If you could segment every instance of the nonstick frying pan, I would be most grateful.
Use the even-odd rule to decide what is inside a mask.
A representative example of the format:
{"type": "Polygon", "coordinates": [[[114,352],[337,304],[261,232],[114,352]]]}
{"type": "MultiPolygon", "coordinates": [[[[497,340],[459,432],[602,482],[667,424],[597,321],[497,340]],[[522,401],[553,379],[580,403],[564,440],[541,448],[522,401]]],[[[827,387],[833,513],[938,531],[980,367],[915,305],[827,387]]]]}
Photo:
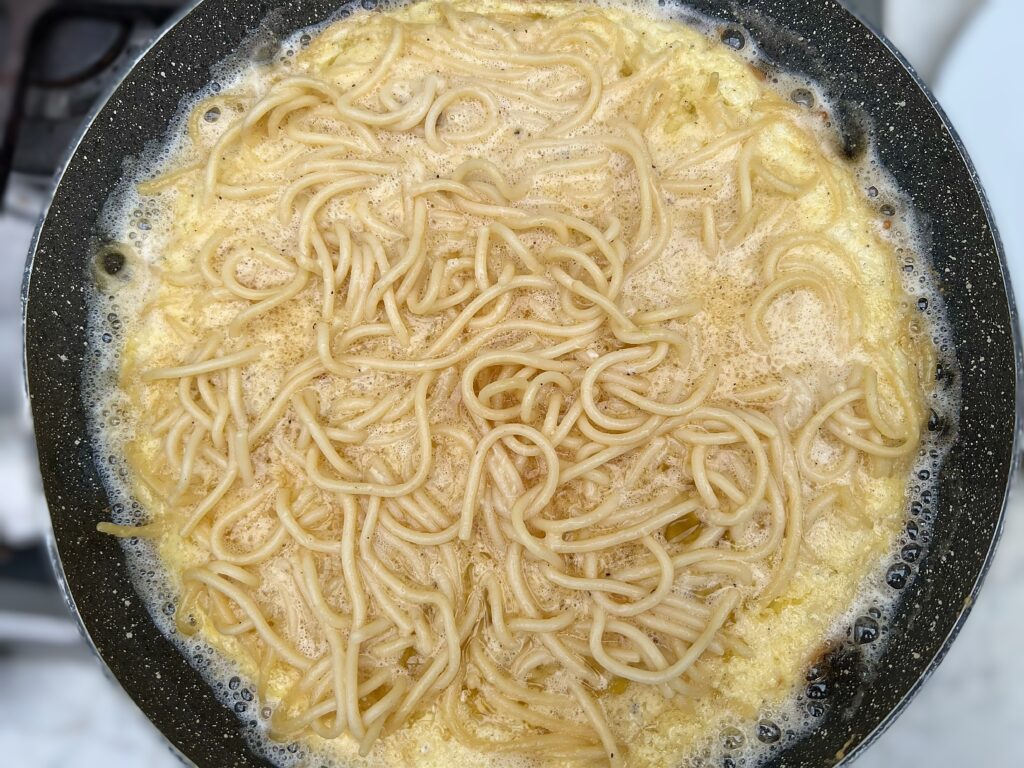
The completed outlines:
{"type": "MultiPolygon", "coordinates": [[[[936,388],[962,387],[962,404],[935,495],[910,512],[934,519],[927,545],[905,539],[891,560],[902,599],[890,623],[880,660],[873,664],[854,642],[823,653],[827,695],[818,727],[771,760],[773,766],[827,766],[850,760],[888,725],[939,662],[964,621],[991,560],[1016,459],[1017,387],[1020,358],[1014,305],[1001,249],[980,184],[955,134],[931,95],[892,46],[832,0],[693,0],[685,5],[714,21],[713,32],[734,45],[757,43],[768,67],[811,77],[831,99],[837,142],[852,160],[871,150],[900,186],[919,221],[930,261],[946,303],[955,344],[938,362],[936,388]]],[[[129,695],[180,752],[198,766],[269,766],[248,744],[239,716],[220,703],[199,673],[157,629],[133,587],[122,549],[113,538],[96,532],[96,524],[110,515],[83,403],[82,381],[98,352],[87,334],[87,286],[97,265],[115,273],[121,264],[97,251],[97,217],[131,159],[164,135],[183,98],[209,83],[213,66],[232,55],[246,55],[296,30],[338,14],[342,0],[205,0],[185,12],[142,56],[97,111],[65,165],[29,260],[25,289],[26,370],[42,477],[53,525],[54,560],[69,605],[102,660],[129,695]]],[[[954,429],[933,417],[932,429],[954,429]]]]}

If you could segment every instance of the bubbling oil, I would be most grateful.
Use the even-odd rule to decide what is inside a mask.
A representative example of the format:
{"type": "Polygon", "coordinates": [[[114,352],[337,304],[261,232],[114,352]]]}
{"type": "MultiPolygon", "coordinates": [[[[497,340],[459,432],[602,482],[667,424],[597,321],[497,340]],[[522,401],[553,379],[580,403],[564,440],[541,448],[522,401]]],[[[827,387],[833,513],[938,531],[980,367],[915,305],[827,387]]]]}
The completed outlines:
{"type": "MultiPolygon", "coordinates": [[[[630,690],[608,702],[609,718],[633,733],[651,735],[630,755],[637,765],[668,765],[682,758],[689,767],[764,763],[812,732],[829,714],[832,698],[828,667],[809,665],[823,648],[834,648],[833,657],[853,649],[869,672],[884,650],[889,623],[927,543],[937,500],[936,482],[948,445],[955,434],[959,392],[948,324],[911,207],[870,151],[850,171],[850,180],[877,214],[856,221],[861,230],[848,232],[851,241],[865,242],[881,235],[888,251],[866,259],[899,258],[901,287],[917,309],[920,336],[934,340],[944,377],[929,394],[932,415],[908,484],[901,483],[864,502],[877,510],[905,501],[910,517],[893,508],[880,515],[885,545],[853,551],[833,525],[818,525],[809,534],[809,545],[847,570],[826,577],[799,574],[785,596],[792,602],[775,616],[739,616],[736,631],[758,648],[753,660],[731,659],[712,672],[734,687],[686,712],[670,707],[649,690],[630,690]],[[813,595],[832,594],[833,598],[814,603],[813,595]]],[[[284,39],[268,64],[265,45],[253,45],[258,60],[237,61],[217,73],[215,82],[183,105],[166,138],[150,147],[110,200],[98,225],[109,246],[97,255],[90,332],[100,353],[84,388],[116,523],[147,523],[152,500],[141,494],[124,449],[138,437],[137,406],[120,386],[126,344],[173,345],[166,339],[140,337],[143,310],[159,281],[151,267],[171,252],[173,232],[182,225],[174,208],[138,194],[137,185],[157,172],[186,166],[200,159],[184,137],[194,108],[213,95],[256,90],[269,71],[290,69],[332,20],[284,39]]],[[[231,639],[201,634],[185,638],[172,619],[179,595],[174,570],[194,556],[183,545],[126,539],[124,546],[136,587],[157,624],[210,683],[215,695],[238,715],[254,746],[276,764],[299,765],[314,759],[346,765],[357,759],[349,748],[314,740],[282,746],[267,738],[268,706],[245,681],[255,673],[231,639]]],[[[701,285],[706,314],[696,319],[704,355],[710,360],[715,344],[735,344],[728,325],[756,294],[753,255],[741,245],[718,264],[709,264],[694,240],[677,232],[663,259],[624,286],[624,295],[639,307],[688,293],[688,283],[701,285]]],[[[821,303],[800,293],[775,303],[764,319],[775,342],[776,370],[796,365],[830,371],[842,368],[841,333],[821,303]]],[[[483,756],[442,739],[431,718],[423,718],[389,739],[378,756],[385,764],[529,766],[542,764],[533,758],[504,755],[483,756]]],[[[679,11],[638,2],[627,7],[652,21],[680,21],[723,45],[702,52],[728,72],[738,59],[762,68],[764,60],[745,32],[679,11]]],[[[290,361],[287,342],[292,328],[311,325],[313,309],[308,317],[293,315],[266,330],[268,346],[280,356],[261,361],[254,375],[263,382],[249,390],[256,408],[267,405],[290,361]]],[[[820,88],[791,74],[775,73],[773,87],[809,112],[806,123],[824,143],[832,142],[829,105],[820,88]]],[[[724,385],[755,384],[762,378],[765,361],[757,351],[743,346],[721,366],[724,385]]],[[[197,129],[208,137],[220,136],[234,116],[221,105],[204,111],[197,129]]],[[[448,115],[448,131],[472,130],[482,115],[473,105],[448,115]]],[[[437,486],[454,488],[467,467],[453,456],[441,463],[437,486]]],[[[294,233],[262,227],[255,217],[245,225],[263,233],[272,247],[288,248],[294,233]]],[[[554,175],[541,184],[588,183],[587,178],[554,175]]],[[[488,146],[496,161],[511,158],[513,146],[488,146]]],[[[390,459],[401,468],[416,459],[398,447],[390,459]]],[[[456,154],[436,169],[448,173],[463,159],[456,154]]],[[[300,649],[315,652],[311,638],[297,638],[300,649]]],[[[383,186],[375,191],[378,203],[395,190],[383,186]]],[[[530,134],[529,115],[523,115],[523,134],[530,134]]],[[[264,532],[256,528],[248,533],[257,542],[264,532]]],[[[353,22],[372,11],[356,11],[353,22]]]]}

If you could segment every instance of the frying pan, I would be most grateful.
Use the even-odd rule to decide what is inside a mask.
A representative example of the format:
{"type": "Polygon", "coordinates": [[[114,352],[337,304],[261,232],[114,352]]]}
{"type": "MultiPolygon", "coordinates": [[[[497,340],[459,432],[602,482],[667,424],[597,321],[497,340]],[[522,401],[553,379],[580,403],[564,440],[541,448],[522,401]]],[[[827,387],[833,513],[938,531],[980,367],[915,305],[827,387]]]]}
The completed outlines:
{"type": "MultiPolygon", "coordinates": [[[[903,592],[877,663],[854,642],[823,652],[824,698],[816,729],[775,756],[771,765],[821,767],[853,759],[892,721],[942,658],[967,615],[992,556],[1016,459],[1020,354],[1015,311],[1001,248],[982,189],[957,137],[934,100],[901,56],[882,38],[832,0],[692,0],[685,5],[714,21],[713,32],[734,45],[757,43],[769,67],[796,72],[818,81],[832,102],[837,142],[853,160],[871,148],[905,193],[922,228],[925,246],[947,308],[955,345],[939,360],[936,388],[962,387],[962,406],[956,419],[932,418],[932,429],[956,430],[934,494],[910,513],[934,519],[927,544],[904,537],[891,562],[906,579],[891,579],[903,592]]],[[[206,0],[187,11],[146,51],[97,111],[67,161],[37,235],[28,266],[24,295],[26,370],[42,477],[53,525],[54,562],[68,602],[86,636],[118,682],[181,754],[199,766],[269,766],[246,740],[242,721],[217,699],[201,675],[156,628],[143,603],[135,595],[122,547],[111,537],[96,533],[96,524],[110,515],[83,403],[82,380],[98,353],[87,333],[86,283],[93,278],[98,215],[131,159],[164,135],[182,100],[209,82],[212,67],[230,55],[247,55],[256,40],[274,40],[335,15],[346,4],[337,0],[206,0]]]]}

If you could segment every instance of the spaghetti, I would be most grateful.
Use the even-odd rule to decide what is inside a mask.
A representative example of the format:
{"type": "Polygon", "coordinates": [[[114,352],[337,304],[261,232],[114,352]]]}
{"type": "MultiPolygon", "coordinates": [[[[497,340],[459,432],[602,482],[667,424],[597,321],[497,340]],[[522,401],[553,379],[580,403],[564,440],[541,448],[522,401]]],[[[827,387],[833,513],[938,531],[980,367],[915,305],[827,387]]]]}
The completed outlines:
{"type": "MultiPolygon", "coordinates": [[[[739,614],[764,609],[789,588],[808,528],[870,477],[903,472],[916,454],[924,409],[918,374],[929,353],[902,329],[881,328],[868,293],[878,282],[847,247],[853,201],[847,172],[826,150],[801,111],[749,77],[707,72],[688,48],[647,38],[629,11],[549,4],[469,12],[466,4],[426,3],[395,11],[361,14],[329,27],[289,64],[267,68],[258,83],[204,99],[187,124],[189,158],[140,186],[181,222],[157,264],[137,337],[129,341],[121,376],[139,424],[128,455],[155,522],[144,528],[103,527],[112,534],[170,536],[192,553],[179,574],[178,629],[232,638],[273,707],[272,737],[351,738],[363,754],[428,710],[471,749],[625,766],[629,755],[606,704],[640,686],[680,705],[711,693],[701,668],[710,658],[751,653],[731,627],[739,614]],[[819,321],[827,362],[792,354],[791,328],[819,321]],[[679,253],[704,265],[690,276],[678,274],[679,253]],[[680,70],[701,88],[680,91],[680,70]]],[[[881,277],[898,303],[901,295],[891,264],[881,277]]]]}

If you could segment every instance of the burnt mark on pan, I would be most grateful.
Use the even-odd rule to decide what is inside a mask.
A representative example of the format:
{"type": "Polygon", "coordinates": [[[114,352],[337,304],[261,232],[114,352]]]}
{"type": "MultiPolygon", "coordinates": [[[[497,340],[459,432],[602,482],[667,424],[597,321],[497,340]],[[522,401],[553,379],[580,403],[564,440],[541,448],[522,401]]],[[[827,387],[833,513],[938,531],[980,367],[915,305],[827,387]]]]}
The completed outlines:
{"type": "Polygon", "coordinates": [[[835,102],[832,117],[833,126],[837,133],[839,152],[849,161],[855,163],[862,161],[865,157],[870,147],[870,137],[872,133],[871,119],[861,105],[847,100],[840,100],[835,102]]]}

